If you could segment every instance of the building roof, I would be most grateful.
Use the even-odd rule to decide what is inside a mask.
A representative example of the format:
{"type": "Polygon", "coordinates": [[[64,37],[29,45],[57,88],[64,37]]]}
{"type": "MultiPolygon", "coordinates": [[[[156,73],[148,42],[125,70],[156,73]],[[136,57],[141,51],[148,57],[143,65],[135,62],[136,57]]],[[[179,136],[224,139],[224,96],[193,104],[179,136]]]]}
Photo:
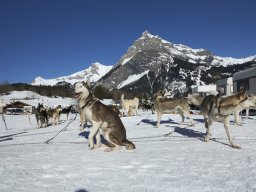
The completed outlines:
{"type": "Polygon", "coordinates": [[[234,81],[235,81],[248,78],[252,77],[256,77],[256,67],[252,67],[254,68],[251,68],[237,72],[238,73],[234,73],[233,80],[234,81]]]}
{"type": "Polygon", "coordinates": [[[24,103],[20,101],[14,101],[16,102],[11,102],[11,103],[6,105],[4,108],[23,108],[25,106],[31,106],[28,104],[24,103]]]}

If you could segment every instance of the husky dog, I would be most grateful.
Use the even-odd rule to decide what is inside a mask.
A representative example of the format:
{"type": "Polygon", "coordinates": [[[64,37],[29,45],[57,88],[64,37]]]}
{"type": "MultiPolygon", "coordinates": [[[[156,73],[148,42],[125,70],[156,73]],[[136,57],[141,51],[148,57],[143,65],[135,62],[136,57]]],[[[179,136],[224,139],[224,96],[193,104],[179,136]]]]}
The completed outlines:
{"type": "Polygon", "coordinates": [[[61,114],[66,114],[67,115],[67,119],[68,121],[68,117],[70,113],[73,108],[73,106],[71,105],[66,107],[61,110],[61,114]]]}
{"type": "MultiPolygon", "coordinates": [[[[234,118],[237,125],[241,126],[242,124],[240,122],[239,113],[242,112],[238,110],[238,112],[237,110],[234,114],[234,118]]],[[[249,110],[252,109],[256,109],[253,107],[249,107],[251,108],[245,108],[246,112],[246,116],[248,119],[249,114],[249,110]]],[[[254,100],[256,103],[256,96],[254,95],[248,95],[249,99],[254,100]]]]}
{"type": "Polygon", "coordinates": [[[230,116],[234,111],[241,110],[245,108],[254,107],[256,107],[256,105],[255,101],[249,98],[245,95],[245,91],[242,91],[234,95],[224,98],[222,98],[217,95],[218,96],[210,95],[205,97],[200,107],[201,108],[201,112],[204,117],[205,121],[205,126],[207,130],[206,132],[205,141],[208,142],[210,138],[210,128],[212,124],[213,121],[219,121],[223,123],[225,128],[226,133],[230,144],[232,147],[240,149],[239,145],[233,143],[230,134],[229,130],[230,116]]]}
{"type": "Polygon", "coordinates": [[[189,104],[191,104],[198,107],[200,106],[204,98],[204,96],[200,94],[188,94],[188,97],[187,98],[189,102],[189,104]]]}
{"type": "Polygon", "coordinates": [[[38,128],[45,127],[49,126],[48,125],[48,118],[46,106],[45,108],[44,105],[40,103],[39,102],[35,112],[36,121],[37,121],[38,128]]]}
{"type": "Polygon", "coordinates": [[[52,117],[53,125],[58,125],[60,118],[60,114],[62,110],[61,105],[57,105],[59,106],[55,106],[54,108],[48,110],[48,115],[51,119],[52,117]]]}
{"type": "Polygon", "coordinates": [[[154,101],[155,109],[157,113],[157,125],[155,126],[159,127],[160,125],[161,117],[163,113],[168,113],[172,111],[178,111],[182,118],[182,121],[183,123],[185,118],[184,114],[189,117],[191,124],[191,126],[194,126],[193,120],[191,117],[190,113],[190,109],[188,101],[186,98],[168,98],[164,97],[165,95],[165,91],[160,91],[154,95],[154,101]]]}
{"type": "Polygon", "coordinates": [[[86,121],[89,121],[92,125],[89,136],[89,148],[92,149],[94,148],[94,144],[93,139],[96,134],[96,147],[100,147],[100,136],[99,129],[101,129],[103,133],[106,140],[111,147],[106,149],[107,151],[117,150],[123,148],[120,146],[126,146],[126,149],[129,150],[135,149],[135,145],[130,141],[126,137],[126,131],[124,126],[121,120],[115,112],[107,106],[103,104],[98,100],[94,98],[91,91],[89,85],[89,82],[79,82],[75,84],[75,96],[77,100],[80,110],[81,115],[84,115],[86,121]]]}
{"type": "Polygon", "coordinates": [[[132,99],[124,99],[124,94],[122,94],[121,97],[121,103],[123,111],[124,113],[125,111],[125,115],[129,116],[128,112],[130,109],[130,107],[135,110],[137,116],[138,114],[138,110],[137,112],[139,104],[139,99],[136,97],[132,99]]]}

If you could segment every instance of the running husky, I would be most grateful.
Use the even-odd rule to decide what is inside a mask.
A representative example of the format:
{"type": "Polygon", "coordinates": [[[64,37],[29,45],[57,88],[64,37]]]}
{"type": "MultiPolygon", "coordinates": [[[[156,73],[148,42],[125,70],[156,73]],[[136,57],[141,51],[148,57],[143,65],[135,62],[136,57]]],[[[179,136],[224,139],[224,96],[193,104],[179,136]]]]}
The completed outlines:
{"type": "Polygon", "coordinates": [[[100,134],[99,129],[101,129],[103,133],[106,140],[111,147],[105,150],[108,151],[118,150],[122,148],[121,146],[126,146],[126,149],[129,150],[135,149],[135,145],[130,141],[126,137],[126,131],[124,126],[122,122],[116,113],[112,109],[107,106],[103,104],[98,100],[94,98],[90,89],[90,85],[89,81],[85,82],[79,82],[75,84],[75,96],[77,99],[81,114],[84,115],[86,121],[89,121],[92,125],[89,136],[89,147],[91,150],[94,148],[94,144],[93,139],[96,134],[96,147],[100,147],[100,134]]]}
{"type": "Polygon", "coordinates": [[[219,121],[223,123],[225,128],[225,129],[229,142],[232,147],[240,149],[241,147],[238,145],[233,143],[233,142],[230,135],[229,127],[230,119],[230,115],[235,111],[241,110],[245,108],[256,107],[256,105],[255,101],[246,96],[245,91],[242,91],[234,95],[223,98],[219,97],[219,95],[216,96],[212,95],[206,96],[203,101],[200,107],[201,108],[201,112],[204,117],[205,121],[205,126],[207,130],[206,132],[205,141],[208,142],[211,134],[210,129],[213,121],[219,121]]]}
{"type": "Polygon", "coordinates": [[[154,95],[154,101],[155,109],[157,113],[157,125],[155,126],[159,127],[160,125],[161,117],[163,113],[169,113],[173,111],[178,111],[182,118],[182,122],[184,122],[185,117],[184,114],[189,117],[191,124],[191,126],[194,126],[193,119],[191,118],[190,111],[190,107],[187,99],[185,98],[166,98],[165,96],[166,92],[164,91],[160,91],[154,95]]]}
{"type": "MultiPolygon", "coordinates": [[[[188,94],[188,97],[187,97],[189,101],[189,104],[194,104],[192,105],[199,107],[200,109],[200,106],[205,96],[197,94],[188,94]]],[[[243,125],[240,122],[239,113],[241,112],[238,110],[233,112],[234,116],[234,121],[236,125],[241,126],[243,125]]],[[[255,109],[253,108],[245,108],[246,110],[246,116],[248,116],[248,113],[249,109],[255,109]]],[[[254,96],[249,96],[251,100],[255,100],[256,102],[256,97],[254,96]]],[[[232,95],[231,99],[233,97],[232,95]]],[[[230,99],[230,97],[227,98],[230,99]]],[[[221,97],[224,98],[226,97],[221,97]]]]}

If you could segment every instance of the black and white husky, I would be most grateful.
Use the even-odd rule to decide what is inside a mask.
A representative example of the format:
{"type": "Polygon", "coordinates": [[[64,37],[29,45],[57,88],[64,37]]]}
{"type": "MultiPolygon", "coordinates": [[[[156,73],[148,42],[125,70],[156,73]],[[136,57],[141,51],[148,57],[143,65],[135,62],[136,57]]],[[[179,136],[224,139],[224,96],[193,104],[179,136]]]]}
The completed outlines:
{"type": "Polygon", "coordinates": [[[117,150],[123,148],[120,146],[126,146],[126,149],[129,150],[135,149],[135,145],[130,141],[126,137],[126,130],[121,120],[117,114],[113,110],[107,106],[103,104],[98,100],[94,98],[90,89],[89,81],[85,82],[79,82],[75,84],[75,96],[77,100],[80,110],[81,116],[84,116],[85,120],[90,122],[92,124],[92,128],[90,129],[89,140],[89,148],[92,149],[100,146],[100,129],[102,130],[104,137],[110,146],[111,147],[105,150],[107,151],[117,150]],[[93,139],[96,134],[96,147],[94,144],[93,139]]]}

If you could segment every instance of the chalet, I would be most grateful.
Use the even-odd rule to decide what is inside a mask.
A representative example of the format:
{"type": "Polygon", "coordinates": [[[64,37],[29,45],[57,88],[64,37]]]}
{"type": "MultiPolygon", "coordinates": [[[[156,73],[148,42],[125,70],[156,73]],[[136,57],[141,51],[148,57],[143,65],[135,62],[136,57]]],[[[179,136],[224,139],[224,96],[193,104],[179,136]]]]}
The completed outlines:
{"type": "Polygon", "coordinates": [[[256,95],[256,67],[255,67],[240,71],[234,74],[233,79],[233,85],[234,93],[236,93],[241,89],[246,89],[248,94],[252,94],[256,95]]]}
{"type": "Polygon", "coordinates": [[[28,104],[24,103],[20,101],[14,101],[9,104],[5,105],[3,109],[3,112],[7,114],[19,114],[28,113],[32,113],[32,106],[28,104]]]}
{"type": "Polygon", "coordinates": [[[230,77],[225,79],[219,80],[217,82],[217,91],[218,91],[220,95],[232,95],[233,93],[233,77],[230,77]]]}
{"type": "Polygon", "coordinates": [[[195,86],[191,86],[192,92],[193,93],[202,93],[206,94],[207,93],[211,93],[215,94],[217,91],[216,92],[217,88],[215,84],[211,84],[209,85],[205,85],[195,86]]]}

